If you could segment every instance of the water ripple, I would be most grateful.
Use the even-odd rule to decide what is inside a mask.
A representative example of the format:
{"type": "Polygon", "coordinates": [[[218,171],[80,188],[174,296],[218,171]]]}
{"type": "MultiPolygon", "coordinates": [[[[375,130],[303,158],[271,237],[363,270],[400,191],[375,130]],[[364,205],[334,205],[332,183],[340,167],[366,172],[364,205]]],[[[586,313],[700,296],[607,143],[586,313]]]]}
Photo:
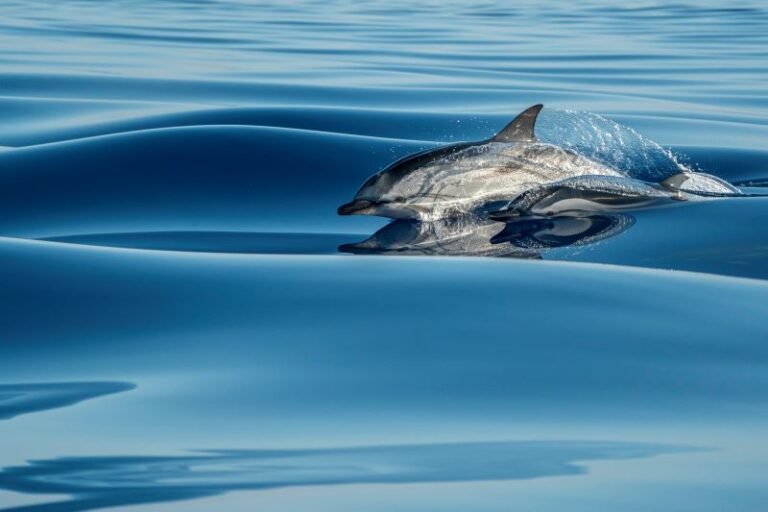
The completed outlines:
{"type": "Polygon", "coordinates": [[[136,388],[134,384],[119,382],[71,382],[67,383],[38,383],[16,384],[0,384],[0,420],[6,420],[25,414],[70,406],[83,401],[111,394],[123,392],[136,388]]]}
{"type": "Polygon", "coordinates": [[[210,496],[241,490],[263,490],[292,487],[362,484],[401,484],[511,480],[582,474],[587,470],[576,461],[646,458],[663,454],[696,451],[688,447],[651,444],[593,441],[525,442],[501,442],[380,446],[302,450],[243,450],[205,451],[195,455],[169,456],[124,456],[72,457],[34,461],[26,466],[5,468],[0,473],[0,488],[28,493],[70,495],[70,501],[1,509],[7,512],[77,512],[120,506],[157,503],[210,496]]]}

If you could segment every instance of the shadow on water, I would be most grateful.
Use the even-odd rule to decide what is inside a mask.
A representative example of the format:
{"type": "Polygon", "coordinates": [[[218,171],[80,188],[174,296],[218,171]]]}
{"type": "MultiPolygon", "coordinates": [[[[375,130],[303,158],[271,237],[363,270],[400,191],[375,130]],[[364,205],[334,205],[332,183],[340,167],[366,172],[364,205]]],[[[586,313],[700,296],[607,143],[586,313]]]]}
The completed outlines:
{"type": "Polygon", "coordinates": [[[212,232],[190,231],[168,232],[112,233],[75,235],[52,237],[41,239],[54,242],[121,248],[155,250],[241,254],[334,254],[339,243],[356,239],[358,235],[322,233],[236,232],[212,232]]]}
{"type": "Polygon", "coordinates": [[[476,216],[444,219],[435,221],[395,220],[378,231],[364,241],[340,246],[339,251],[356,254],[411,255],[478,256],[534,258],[541,258],[544,250],[564,247],[589,245],[624,232],[634,224],[634,218],[628,214],[602,213],[592,215],[537,217],[521,217],[509,219],[503,222],[476,216]]]}
{"type": "Polygon", "coordinates": [[[0,385],[0,420],[6,420],[21,415],[74,405],[83,401],[107,395],[131,390],[135,388],[134,384],[122,382],[73,382],[69,383],[48,383],[14,384],[0,385]]]}
{"type": "Polygon", "coordinates": [[[358,484],[394,484],[512,480],[584,474],[587,470],[576,461],[644,458],[663,454],[699,451],[690,447],[635,443],[595,441],[515,441],[442,444],[424,444],[318,449],[205,451],[183,456],[131,456],[73,457],[34,461],[25,466],[5,468],[0,474],[0,488],[25,493],[70,495],[69,501],[4,508],[5,512],[77,512],[104,508],[198,498],[241,490],[259,490],[303,486],[358,484]]]}

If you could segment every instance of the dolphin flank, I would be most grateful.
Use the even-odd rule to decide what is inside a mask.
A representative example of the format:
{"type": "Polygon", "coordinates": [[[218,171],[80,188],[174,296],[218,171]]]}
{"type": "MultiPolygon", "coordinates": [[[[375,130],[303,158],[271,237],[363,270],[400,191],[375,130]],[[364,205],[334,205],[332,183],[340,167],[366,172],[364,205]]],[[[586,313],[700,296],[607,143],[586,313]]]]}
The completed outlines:
{"type": "Polygon", "coordinates": [[[548,215],[643,207],[671,201],[703,197],[741,195],[739,190],[716,177],[688,171],[675,174],[658,183],[636,180],[624,173],[565,148],[538,141],[534,132],[535,123],[543,105],[537,104],[522,112],[500,132],[490,139],[446,145],[414,154],[399,160],[369,178],[360,188],[352,201],[338,208],[339,215],[374,215],[398,219],[432,220],[463,215],[474,212],[502,211],[508,214],[544,214],[548,215]]]}

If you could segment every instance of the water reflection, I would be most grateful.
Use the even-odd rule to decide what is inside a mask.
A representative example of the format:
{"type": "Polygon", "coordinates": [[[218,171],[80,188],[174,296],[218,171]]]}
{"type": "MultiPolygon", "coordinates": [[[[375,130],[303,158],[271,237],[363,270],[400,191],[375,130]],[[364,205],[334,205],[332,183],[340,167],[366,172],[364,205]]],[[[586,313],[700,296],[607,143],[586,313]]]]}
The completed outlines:
{"type": "Polygon", "coordinates": [[[173,251],[242,254],[334,254],[340,241],[357,239],[356,235],[316,233],[244,232],[209,231],[163,231],[155,232],[142,232],[108,233],[71,235],[39,238],[48,241],[75,244],[134,249],[173,251]]]}
{"type": "Polygon", "coordinates": [[[20,415],[52,409],[70,406],[80,402],[102,396],[134,389],[135,385],[123,382],[71,382],[69,383],[36,383],[0,385],[0,420],[11,419],[20,415]]]}
{"type": "Polygon", "coordinates": [[[625,231],[634,224],[634,218],[626,214],[603,214],[584,216],[558,216],[538,218],[521,218],[507,221],[503,230],[489,241],[493,244],[499,244],[508,243],[520,248],[539,250],[571,246],[582,246],[592,244],[617,235],[625,231]]]}
{"type": "Polygon", "coordinates": [[[375,483],[386,484],[526,479],[549,476],[584,474],[586,469],[575,461],[644,458],[661,454],[698,451],[689,447],[652,444],[594,441],[517,441],[379,446],[321,449],[207,451],[183,456],[127,456],[73,457],[34,461],[25,466],[7,468],[0,472],[0,489],[37,494],[64,494],[71,498],[66,501],[1,509],[7,512],[78,511],[206,497],[238,490],[260,490],[286,487],[375,483]]]}
{"type": "Polygon", "coordinates": [[[541,258],[544,250],[562,247],[588,245],[621,234],[635,223],[632,215],[615,213],[602,213],[592,215],[537,217],[526,216],[506,218],[487,218],[475,215],[431,221],[421,221],[408,219],[396,220],[385,226],[364,241],[340,246],[339,251],[354,254],[483,256],[529,258],[541,258]]]}

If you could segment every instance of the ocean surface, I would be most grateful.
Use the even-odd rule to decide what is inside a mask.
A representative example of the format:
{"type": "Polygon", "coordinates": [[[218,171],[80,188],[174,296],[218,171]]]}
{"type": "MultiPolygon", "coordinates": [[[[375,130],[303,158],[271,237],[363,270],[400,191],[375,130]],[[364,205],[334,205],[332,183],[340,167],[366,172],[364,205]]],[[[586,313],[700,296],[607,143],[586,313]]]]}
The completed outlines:
{"type": "Polygon", "coordinates": [[[339,511],[760,512],[768,509],[768,200],[768,94],[768,5],[764,2],[407,2],[191,0],[4,0],[0,5],[0,510],[19,512],[339,511]],[[553,225],[492,225],[448,241],[432,226],[433,243],[414,246],[411,236],[421,226],[336,213],[366,178],[400,157],[444,143],[489,138],[527,106],[544,103],[537,132],[541,140],[571,148],[642,179],[655,179],[676,168],[718,175],[751,196],[718,198],[587,219],[569,236],[551,236],[553,225]],[[374,234],[393,250],[353,250],[374,234]]]}

